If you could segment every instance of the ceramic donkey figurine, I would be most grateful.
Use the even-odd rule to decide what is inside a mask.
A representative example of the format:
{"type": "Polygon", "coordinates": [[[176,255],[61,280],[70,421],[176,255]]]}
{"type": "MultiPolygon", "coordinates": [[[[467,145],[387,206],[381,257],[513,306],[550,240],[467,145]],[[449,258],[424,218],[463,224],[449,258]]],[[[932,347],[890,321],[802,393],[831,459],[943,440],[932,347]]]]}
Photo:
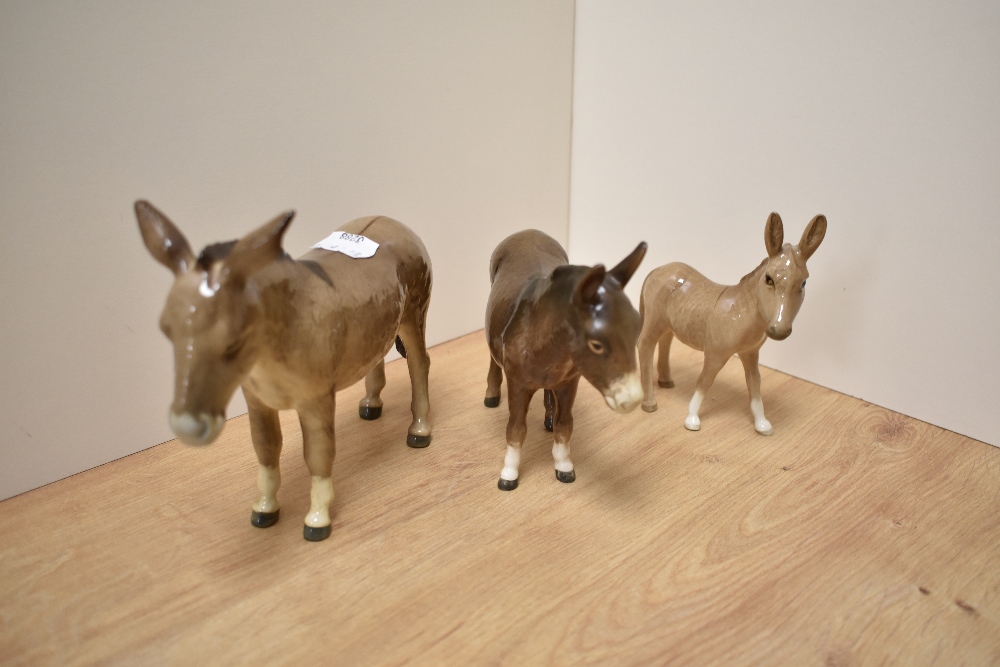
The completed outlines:
{"type": "Polygon", "coordinates": [[[573,429],[572,409],[581,374],[604,395],[606,403],[617,412],[630,412],[641,401],[641,387],[637,372],[635,348],[641,319],[622,290],[645,255],[646,243],[642,243],[618,265],[607,272],[602,264],[592,267],[569,266],[567,254],[557,241],[537,230],[526,230],[508,237],[494,251],[490,265],[491,289],[486,312],[486,331],[491,357],[484,405],[498,407],[503,376],[507,376],[509,417],[506,433],[508,446],[498,485],[502,491],[517,488],[521,448],[526,435],[526,415],[530,401],[537,390],[544,389],[547,430],[554,431],[553,455],[557,480],[567,483],[576,480],[568,443],[573,429]]]}
{"type": "Polygon", "coordinates": [[[808,273],[805,263],[823,241],[827,226],[826,217],[818,215],[808,224],[797,246],[783,243],[783,225],[778,213],[771,213],[765,226],[765,245],[769,257],[732,287],[716,284],[685,263],[672,263],[655,269],[647,276],[641,291],[640,306],[643,322],[638,342],[638,353],[644,393],[642,409],[649,413],[657,409],[653,385],[653,350],[659,343],[658,382],[661,387],[673,387],[669,363],[669,349],[674,336],[687,345],[705,353],[704,363],[684,426],[690,430],[700,430],[699,410],[703,399],[718,373],[733,354],[738,354],[744,366],[755,430],[764,435],[772,434],[772,426],[765,417],[760,392],[759,351],[767,338],[783,340],[791,334],[793,321],[804,299],[804,290],[808,273]]]}
{"type": "Polygon", "coordinates": [[[373,419],[381,415],[380,393],[385,386],[384,357],[398,336],[404,345],[412,389],[412,419],[406,442],[413,447],[426,447],[430,441],[428,390],[429,359],[425,346],[425,322],[431,287],[431,263],[420,239],[404,225],[387,217],[369,217],[352,221],[340,228],[358,240],[361,235],[378,244],[373,256],[356,259],[340,252],[316,248],[294,261],[282,251],[281,239],[294,214],[284,213],[237,241],[207,246],[196,259],[183,235],[167,217],[143,200],[134,206],[142,237],[152,256],[176,274],[159,326],[174,345],[175,393],[168,420],[173,431],[185,443],[202,446],[215,440],[223,428],[225,408],[238,385],[242,387],[248,405],[251,437],[259,463],[258,482],[260,498],[253,506],[251,524],[264,528],[278,521],[279,458],[282,446],[278,410],[297,409],[303,436],[303,453],[311,478],[311,507],[305,519],[304,538],[316,542],[330,535],[329,507],[333,499],[331,472],[335,453],[334,416],[336,391],[365,378],[366,394],[359,408],[362,418],[373,419]]]}

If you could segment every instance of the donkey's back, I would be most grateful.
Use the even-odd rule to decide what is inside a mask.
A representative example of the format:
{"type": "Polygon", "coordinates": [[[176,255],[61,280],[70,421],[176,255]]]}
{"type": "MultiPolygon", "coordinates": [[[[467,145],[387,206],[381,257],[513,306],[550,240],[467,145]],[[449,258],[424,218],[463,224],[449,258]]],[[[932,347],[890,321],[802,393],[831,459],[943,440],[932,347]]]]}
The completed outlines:
{"type": "Polygon", "coordinates": [[[669,329],[686,344],[699,350],[704,350],[706,331],[712,312],[717,306],[719,298],[726,286],[714,282],[689,265],[678,261],[654,269],[647,276],[640,292],[640,312],[645,328],[647,320],[656,329],[669,329]]]}
{"type": "Polygon", "coordinates": [[[300,261],[316,263],[321,267],[336,287],[341,290],[358,284],[368,296],[373,289],[382,288],[396,290],[401,283],[409,292],[415,288],[429,292],[431,264],[427,251],[419,237],[403,223],[385,216],[370,216],[350,221],[337,230],[358,236],[363,236],[379,244],[378,249],[373,256],[360,261],[342,253],[314,248],[301,257],[300,261]]]}
{"type": "Polygon", "coordinates": [[[503,279],[524,277],[541,273],[547,275],[557,266],[568,263],[568,257],[562,246],[553,238],[541,231],[532,229],[518,232],[508,237],[497,246],[491,258],[490,267],[491,283],[496,283],[497,277],[502,269],[504,275],[503,279]]]}

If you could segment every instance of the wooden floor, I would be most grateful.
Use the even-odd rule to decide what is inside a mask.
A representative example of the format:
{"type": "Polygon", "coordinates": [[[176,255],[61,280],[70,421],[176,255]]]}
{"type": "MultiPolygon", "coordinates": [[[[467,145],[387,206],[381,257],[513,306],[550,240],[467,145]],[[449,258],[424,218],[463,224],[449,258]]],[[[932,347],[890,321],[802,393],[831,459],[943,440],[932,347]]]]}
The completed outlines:
{"type": "Polygon", "coordinates": [[[384,415],[377,423],[357,418],[360,385],[339,393],[333,535],[322,544],[303,541],[301,525],[309,503],[309,478],[301,458],[301,438],[294,412],[281,415],[285,436],[281,522],[266,531],[249,525],[250,506],[256,497],[256,465],[245,416],[230,420],[219,442],[205,449],[165,444],[0,503],[0,664],[281,664],[392,665],[555,664],[983,665],[1000,663],[1000,450],[765,368],[764,402],[776,432],[767,438],[753,432],[741,367],[735,359],[724,369],[703,407],[701,432],[683,429],[684,410],[700,366],[700,355],[675,344],[675,390],[658,389],[659,412],[615,415],[588,384],[579,392],[572,443],[578,481],[561,485],[554,475],[540,397],[533,402],[519,488],[506,494],[495,488],[505,449],[506,406],[490,411],[482,403],[489,358],[481,331],[431,350],[432,443],[426,451],[407,448],[409,388],[404,361],[388,365],[384,415]]]}

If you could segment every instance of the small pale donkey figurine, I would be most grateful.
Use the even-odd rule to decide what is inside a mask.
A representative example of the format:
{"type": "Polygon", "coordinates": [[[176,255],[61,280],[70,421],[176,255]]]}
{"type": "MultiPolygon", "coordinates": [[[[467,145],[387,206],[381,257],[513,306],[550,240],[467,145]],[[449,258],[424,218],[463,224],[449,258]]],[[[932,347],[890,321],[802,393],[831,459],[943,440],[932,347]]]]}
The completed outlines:
{"type": "Polygon", "coordinates": [[[502,491],[517,488],[521,450],[526,434],[526,415],[531,398],[540,389],[544,390],[546,430],[554,431],[553,454],[556,478],[562,483],[574,482],[576,475],[570,456],[569,442],[573,426],[572,409],[581,375],[602,393],[609,408],[624,414],[638,406],[642,395],[637,369],[635,349],[641,318],[622,290],[645,256],[646,244],[642,243],[619,264],[607,272],[602,264],[592,267],[569,265],[567,254],[557,241],[537,230],[525,230],[508,237],[495,249],[490,262],[491,291],[486,312],[486,331],[491,357],[484,403],[489,408],[499,407],[501,382],[507,375],[509,416],[506,432],[507,450],[498,485],[502,491]]]}
{"type": "Polygon", "coordinates": [[[385,386],[384,357],[395,341],[405,352],[412,388],[412,419],[406,443],[415,448],[430,444],[428,389],[429,358],[425,346],[425,322],[431,287],[431,261],[420,239],[404,225],[387,217],[365,217],[344,225],[337,242],[350,245],[343,252],[315,247],[297,261],[285,254],[280,241],[294,214],[284,213],[237,241],[207,246],[197,258],[176,226],[148,202],[134,204],[143,241],[154,258],[176,274],[159,325],[175,349],[175,391],[168,422],[176,435],[188,445],[206,445],[216,440],[224,425],[226,406],[238,386],[242,386],[249,410],[251,438],[259,463],[259,500],[252,506],[251,523],[264,529],[278,521],[279,458],[282,446],[278,410],[297,409],[303,436],[303,453],[311,478],[311,507],[305,518],[304,539],[323,541],[331,533],[329,509],[333,499],[332,468],[335,452],[334,419],[336,392],[364,378],[367,394],[358,408],[363,419],[376,419],[382,412],[380,393],[385,386]],[[367,251],[351,255],[353,244],[363,244],[367,251]]]}
{"type": "Polygon", "coordinates": [[[659,344],[658,385],[667,388],[673,387],[669,363],[670,344],[675,335],[682,343],[705,353],[704,365],[688,410],[685,427],[690,430],[700,430],[699,412],[702,401],[718,373],[733,354],[738,354],[744,366],[755,430],[764,435],[772,434],[772,426],[765,417],[760,392],[759,351],[766,339],[783,340],[791,334],[793,321],[802,303],[808,274],[806,263],[822,242],[828,226],[824,215],[816,215],[807,226],[798,245],[785,244],[781,217],[771,212],[765,227],[765,245],[769,257],[732,287],[716,284],[685,263],[672,263],[655,269],[647,276],[641,291],[640,310],[643,320],[638,349],[644,396],[641,408],[648,413],[657,409],[653,383],[654,348],[659,344]]]}

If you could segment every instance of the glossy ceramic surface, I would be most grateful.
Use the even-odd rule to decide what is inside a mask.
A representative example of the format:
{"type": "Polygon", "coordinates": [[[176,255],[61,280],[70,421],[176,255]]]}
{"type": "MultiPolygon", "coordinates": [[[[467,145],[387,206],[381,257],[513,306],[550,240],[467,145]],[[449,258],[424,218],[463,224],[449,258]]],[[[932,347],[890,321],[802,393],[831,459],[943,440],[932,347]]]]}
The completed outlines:
{"type": "Polygon", "coordinates": [[[808,273],[806,262],[823,240],[828,225],[825,216],[817,215],[807,226],[798,245],[783,243],[783,226],[779,214],[771,213],[765,227],[765,245],[768,255],[757,268],[742,278],[737,285],[728,286],[716,284],[685,263],[673,263],[655,269],[647,276],[641,292],[640,309],[643,320],[638,349],[644,396],[642,409],[652,413],[657,407],[653,384],[653,360],[655,347],[659,344],[658,382],[661,387],[673,387],[669,363],[670,344],[675,336],[683,343],[705,353],[705,361],[684,425],[690,430],[700,430],[699,410],[703,399],[718,373],[733,354],[738,354],[744,366],[755,429],[764,436],[772,434],[772,426],[765,417],[760,393],[759,350],[767,339],[783,340],[791,334],[793,321],[803,301],[808,273]]]}
{"type": "Polygon", "coordinates": [[[209,245],[196,257],[178,227],[146,201],[138,201],[135,208],[142,237],[152,256],[176,274],[159,325],[175,349],[175,391],[169,414],[170,427],[185,444],[207,445],[217,438],[225,423],[225,407],[239,385],[247,400],[253,445],[259,461],[258,485],[261,495],[252,512],[253,524],[265,528],[278,520],[279,457],[282,445],[278,410],[296,409],[302,426],[304,455],[312,480],[312,506],[305,520],[304,537],[315,541],[329,535],[329,506],[333,498],[331,474],[335,451],[334,411],[336,391],[365,378],[367,395],[359,407],[362,418],[377,418],[381,412],[380,391],[385,387],[384,357],[398,337],[405,348],[412,387],[412,419],[406,442],[415,448],[428,445],[431,437],[427,384],[429,361],[425,346],[425,323],[431,288],[431,261],[420,239],[402,223],[380,216],[357,219],[340,228],[380,244],[373,257],[358,259],[316,247],[295,261],[283,252],[280,241],[294,214],[284,213],[236,242],[209,245]]]}
{"type": "Polygon", "coordinates": [[[531,397],[540,389],[544,390],[546,411],[545,426],[554,432],[553,454],[557,480],[573,482],[576,474],[570,458],[569,442],[573,427],[572,408],[581,376],[585,378],[604,395],[607,405],[619,413],[635,409],[642,397],[637,369],[635,347],[640,327],[640,317],[622,290],[645,256],[646,244],[642,243],[619,264],[607,272],[602,264],[592,267],[569,265],[566,253],[557,241],[537,230],[525,230],[509,237],[497,247],[490,262],[491,291],[486,312],[486,333],[491,355],[485,403],[489,408],[499,406],[502,378],[507,377],[509,417],[506,433],[508,447],[498,487],[507,491],[517,487],[521,449],[526,433],[526,414],[531,397]]]}

